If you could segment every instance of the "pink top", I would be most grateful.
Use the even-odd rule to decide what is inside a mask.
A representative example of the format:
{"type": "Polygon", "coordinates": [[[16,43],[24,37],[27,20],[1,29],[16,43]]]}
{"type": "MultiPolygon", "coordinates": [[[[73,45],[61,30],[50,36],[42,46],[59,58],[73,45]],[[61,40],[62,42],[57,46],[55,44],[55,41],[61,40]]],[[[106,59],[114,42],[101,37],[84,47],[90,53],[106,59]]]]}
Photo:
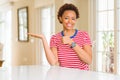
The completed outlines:
{"type": "MultiPolygon", "coordinates": [[[[56,47],[57,49],[58,55],[58,59],[61,67],[76,68],[78,68],[82,70],[89,70],[89,65],[85,63],[81,60],[80,60],[75,51],[71,48],[70,47],[69,45],[65,44],[64,45],[61,41],[62,36],[65,36],[61,33],[63,32],[60,32],[56,34],[51,37],[50,43],[50,47],[56,47]]],[[[79,30],[77,30],[75,34],[73,35],[75,36],[72,36],[73,41],[77,43],[82,49],[84,45],[91,45],[91,41],[87,32],[83,32],[79,30]]]]}

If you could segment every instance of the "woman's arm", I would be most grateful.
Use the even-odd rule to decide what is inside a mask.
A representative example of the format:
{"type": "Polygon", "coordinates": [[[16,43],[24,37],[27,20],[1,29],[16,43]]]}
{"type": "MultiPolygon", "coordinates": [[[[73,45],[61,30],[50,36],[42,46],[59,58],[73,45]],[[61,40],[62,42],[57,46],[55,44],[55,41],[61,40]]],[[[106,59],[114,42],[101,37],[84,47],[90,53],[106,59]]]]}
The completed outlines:
{"type": "Polygon", "coordinates": [[[57,48],[54,48],[54,47],[50,49],[50,47],[49,47],[46,39],[44,35],[43,34],[39,34],[38,36],[38,34],[28,33],[28,35],[38,38],[40,38],[42,40],[45,52],[47,59],[50,65],[58,65],[57,51],[57,48]]]}
{"type": "Polygon", "coordinates": [[[92,62],[92,49],[90,45],[84,45],[82,49],[79,45],[75,44],[77,45],[73,48],[82,61],[83,61],[88,64],[91,64],[92,62]]]}
{"type": "MultiPolygon", "coordinates": [[[[81,60],[86,63],[89,64],[93,63],[92,62],[92,47],[89,45],[84,45],[82,49],[77,43],[75,47],[73,47],[73,48],[76,53],[80,59],[81,60]]],[[[64,36],[62,39],[63,44],[67,44],[71,46],[72,42],[75,42],[71,39],[70,38],[69,36],[64,36]]]]}

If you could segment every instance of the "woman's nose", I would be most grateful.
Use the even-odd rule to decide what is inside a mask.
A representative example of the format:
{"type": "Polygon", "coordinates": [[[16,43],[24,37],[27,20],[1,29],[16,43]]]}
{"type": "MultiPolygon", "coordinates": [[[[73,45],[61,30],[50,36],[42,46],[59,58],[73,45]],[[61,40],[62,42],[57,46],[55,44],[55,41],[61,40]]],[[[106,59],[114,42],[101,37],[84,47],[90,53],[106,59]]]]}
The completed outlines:
{"type": "Polygon", "coordinates": [[[71,23],[73,21],[70,19],[67,21],[71,23]]]}

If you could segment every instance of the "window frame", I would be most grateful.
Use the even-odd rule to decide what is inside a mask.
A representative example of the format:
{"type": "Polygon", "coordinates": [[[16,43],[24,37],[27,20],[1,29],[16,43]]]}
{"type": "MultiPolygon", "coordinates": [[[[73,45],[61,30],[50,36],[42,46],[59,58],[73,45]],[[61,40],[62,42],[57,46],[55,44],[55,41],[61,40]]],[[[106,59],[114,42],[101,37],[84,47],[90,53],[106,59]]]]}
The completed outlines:
{"type": "MultiPolygon", "coordinates": [[[[97,16],[98,16],[96,11],[97,9],[96,5],[97,7],[97,0],[90,0],[89,2],[88,0],[89,7],[88,11],[89,9],[89,30],[91,37],[91,38],[93,42],[93,62],[91,66],[92,66],[92,70],[98,71],[97,66],[99,66],[97,63],[97,55],[99,55],[95,53],[97,53],[96,48],[98,45],[96,42],[96,38],[97,38],[96,34],[97,34],[95,30],[97,30],[96,27],[97,23],[98,25],[97,20],[97,16]]],[[[114,12],[114,35],[115,33],[114,40],[115,40],[114,43],[115,47],[113,48],[115,48],[114,57],[114,72],[112,73],[116,74],[120,74],[120,70],[118,73],[118,69],[120,65],[118,67],[118,62],[119,64],[120,62],[119,63],[117,57],[118,55],[118,45],[116,44],[120,43],[118,41],[118,37],[117,36],[120,36],[120,35],[119,35],[116,33],[120,30],[117,29],[118,23],[117,18],[118,20],[117,13],[117,7],[116,3],[117,5],[117,0],[114,0],[114,9],[115,7],[114,12]]]]}

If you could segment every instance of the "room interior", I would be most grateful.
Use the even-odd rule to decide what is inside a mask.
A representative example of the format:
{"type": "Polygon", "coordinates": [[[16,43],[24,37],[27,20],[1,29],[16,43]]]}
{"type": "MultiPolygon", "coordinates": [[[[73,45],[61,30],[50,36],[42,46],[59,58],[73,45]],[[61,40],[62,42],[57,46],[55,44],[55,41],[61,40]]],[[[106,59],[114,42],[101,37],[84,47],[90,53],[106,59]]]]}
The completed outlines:
{"type": "MultiPolygon", "coordinates": [[[[36,33],[38,34],[43,33],[46,35],[51,35],[60,31],[61,31],[61,25],[57,19],[57,13],[58,9],[62,4],[67,3],[71,3],[75,4],[78,8],[80,12],[80,17],[77,22],[76,27],[78,29],[83,30],[88,32],[90,36],[93,43],[93,62],[90,66],[92,71],[97,71],[96,64],[96,52],[94,51],[97,44],[95,42],[94,29],[94,28],[90,26],[94,26],[92,21],[94,21],[92,18],[94,15],[92,11],[91,10],[91,5],[93,0],[43,0],[45,1],[41,0],[0,0],[0,12],[5,14],[4,17],[8,22],[6,23],[7,27],[6,31],[2,31],[7,33],[2,34],[2,35],[0,39],[1,40],[1,44],[3,42],[3,47],[4,49],[5,50],[1,49],[0,56],[0,66],[4,67],[5,66],[12,66],[31,65],[41,65],[41,64],[45,65],[49,65],[46,60],[44,54],[43,46],[40,40],[29,36],[27,35],[20,37],[19,33],[20,31],[19,27],[20,23],[19,19],[20,17],[20,11],[26,11],[27,19],[27,24],[26,22],[27,28],[24,29],[28,32],[36,33]],[[47,29],[42,27],[42,13],[41,13],[43,9],[44,12],[44,9],[51,9],[51,14],[52,22],[50,27],[51,31],[48,34],[47,29]],[[1,39],[1,38],[5,38],[3,39],[1,39]],[[6,46],[4,46],[4,45],[8,45],[6,46]]],[[[115,66],[114,70],[115,71],[109,72],[108,70],[108,73],[110,73],[117,74],[117,70],[115,66]]],[[[47,36],[48,40],[49,42],[49,36],[47,36]]],[[[115,61],[115,65],[117,64],[117,61],[115,61]]],[[[106,70],[103,70],[103,72],[107,72],[106,70]]],[[[43,15],[44,15],[47,13],[45,12],[43,15]]],[[[114,50],[112,49],[111,49],[112,51],[114,50]]],[[[48,30],[49,32],[49,27],[48,30]]],[[[115,56],[114,58],[116,58],[115,56]]]]}
{"type": "MultiPolygon", "coordinates": [[[[12,24],[11,29],[12,27],[11,35],[12,33],[11,37],[12,41],[11,39],[11,48],[12,58],[11,63],[12,61],[12,66],[24,65],[28,65],[37,64],[36,61],[36,55],[35,57],[36,49],[35,51],[36,47],[37,42],[38,44],[37,40],[36,40],[32,38],[32,39],[30,38],[28,42],[23,42],[17,41],[18,35],[18,29],[17,25],[18,25],[17,19],[18,17],[17,13],[17,9],[27,6],[28,6],[28,11],[29,9],[28,13],[29,19],[28,23],[29,25],[29,32],[38,33],[38,31],[36,31],[37,27],[41,24],[37,22],[36,18],[39,17],[39,12],[37,12],[39,8],[44,7],[46,7],[50,5],[51,7],[51,5],[55,6],[55,14],[57,14],[57,8],[62,4],[66,2],[72,2],[76,4],[77,6],[79,2],[78,0],[78,2],[73,0],[68,0],[58,1],[50,0],[52,1],[46,0],[47,1],[37,0],[8,0],[8,2],[2,3],[5,4],[11,8],[12,12],[12,24]],[[36,24],[37,23],[39,24],[36,24]]],[[[88,17],[86,16],[83,18],[84,20],[79,21],[81,22],[80,26],[87,26],[82,28],[80,29],[83,29],[88,31],[88,19],[87,21],[88,17]]],[[[79,4],[85,4],[86,6],[84,8],[86,9],[81,9],[81,15],[85,15],[89,14],[88,13],[87,11],[87,7],[88,5],[85,3],[88,1],[81,1],[83,2],[79,4]]],[[[58,26],[56,27],[55,28],[55,32],[57,32],[61,29],[60,26],[60,25],[55,15],[55,26],[58,26]]],[[[1,5],[1,6],[5,7],[2,4],[1,5]]],[[[82,16],[81,17],[82,20],[82,16]]]]}

